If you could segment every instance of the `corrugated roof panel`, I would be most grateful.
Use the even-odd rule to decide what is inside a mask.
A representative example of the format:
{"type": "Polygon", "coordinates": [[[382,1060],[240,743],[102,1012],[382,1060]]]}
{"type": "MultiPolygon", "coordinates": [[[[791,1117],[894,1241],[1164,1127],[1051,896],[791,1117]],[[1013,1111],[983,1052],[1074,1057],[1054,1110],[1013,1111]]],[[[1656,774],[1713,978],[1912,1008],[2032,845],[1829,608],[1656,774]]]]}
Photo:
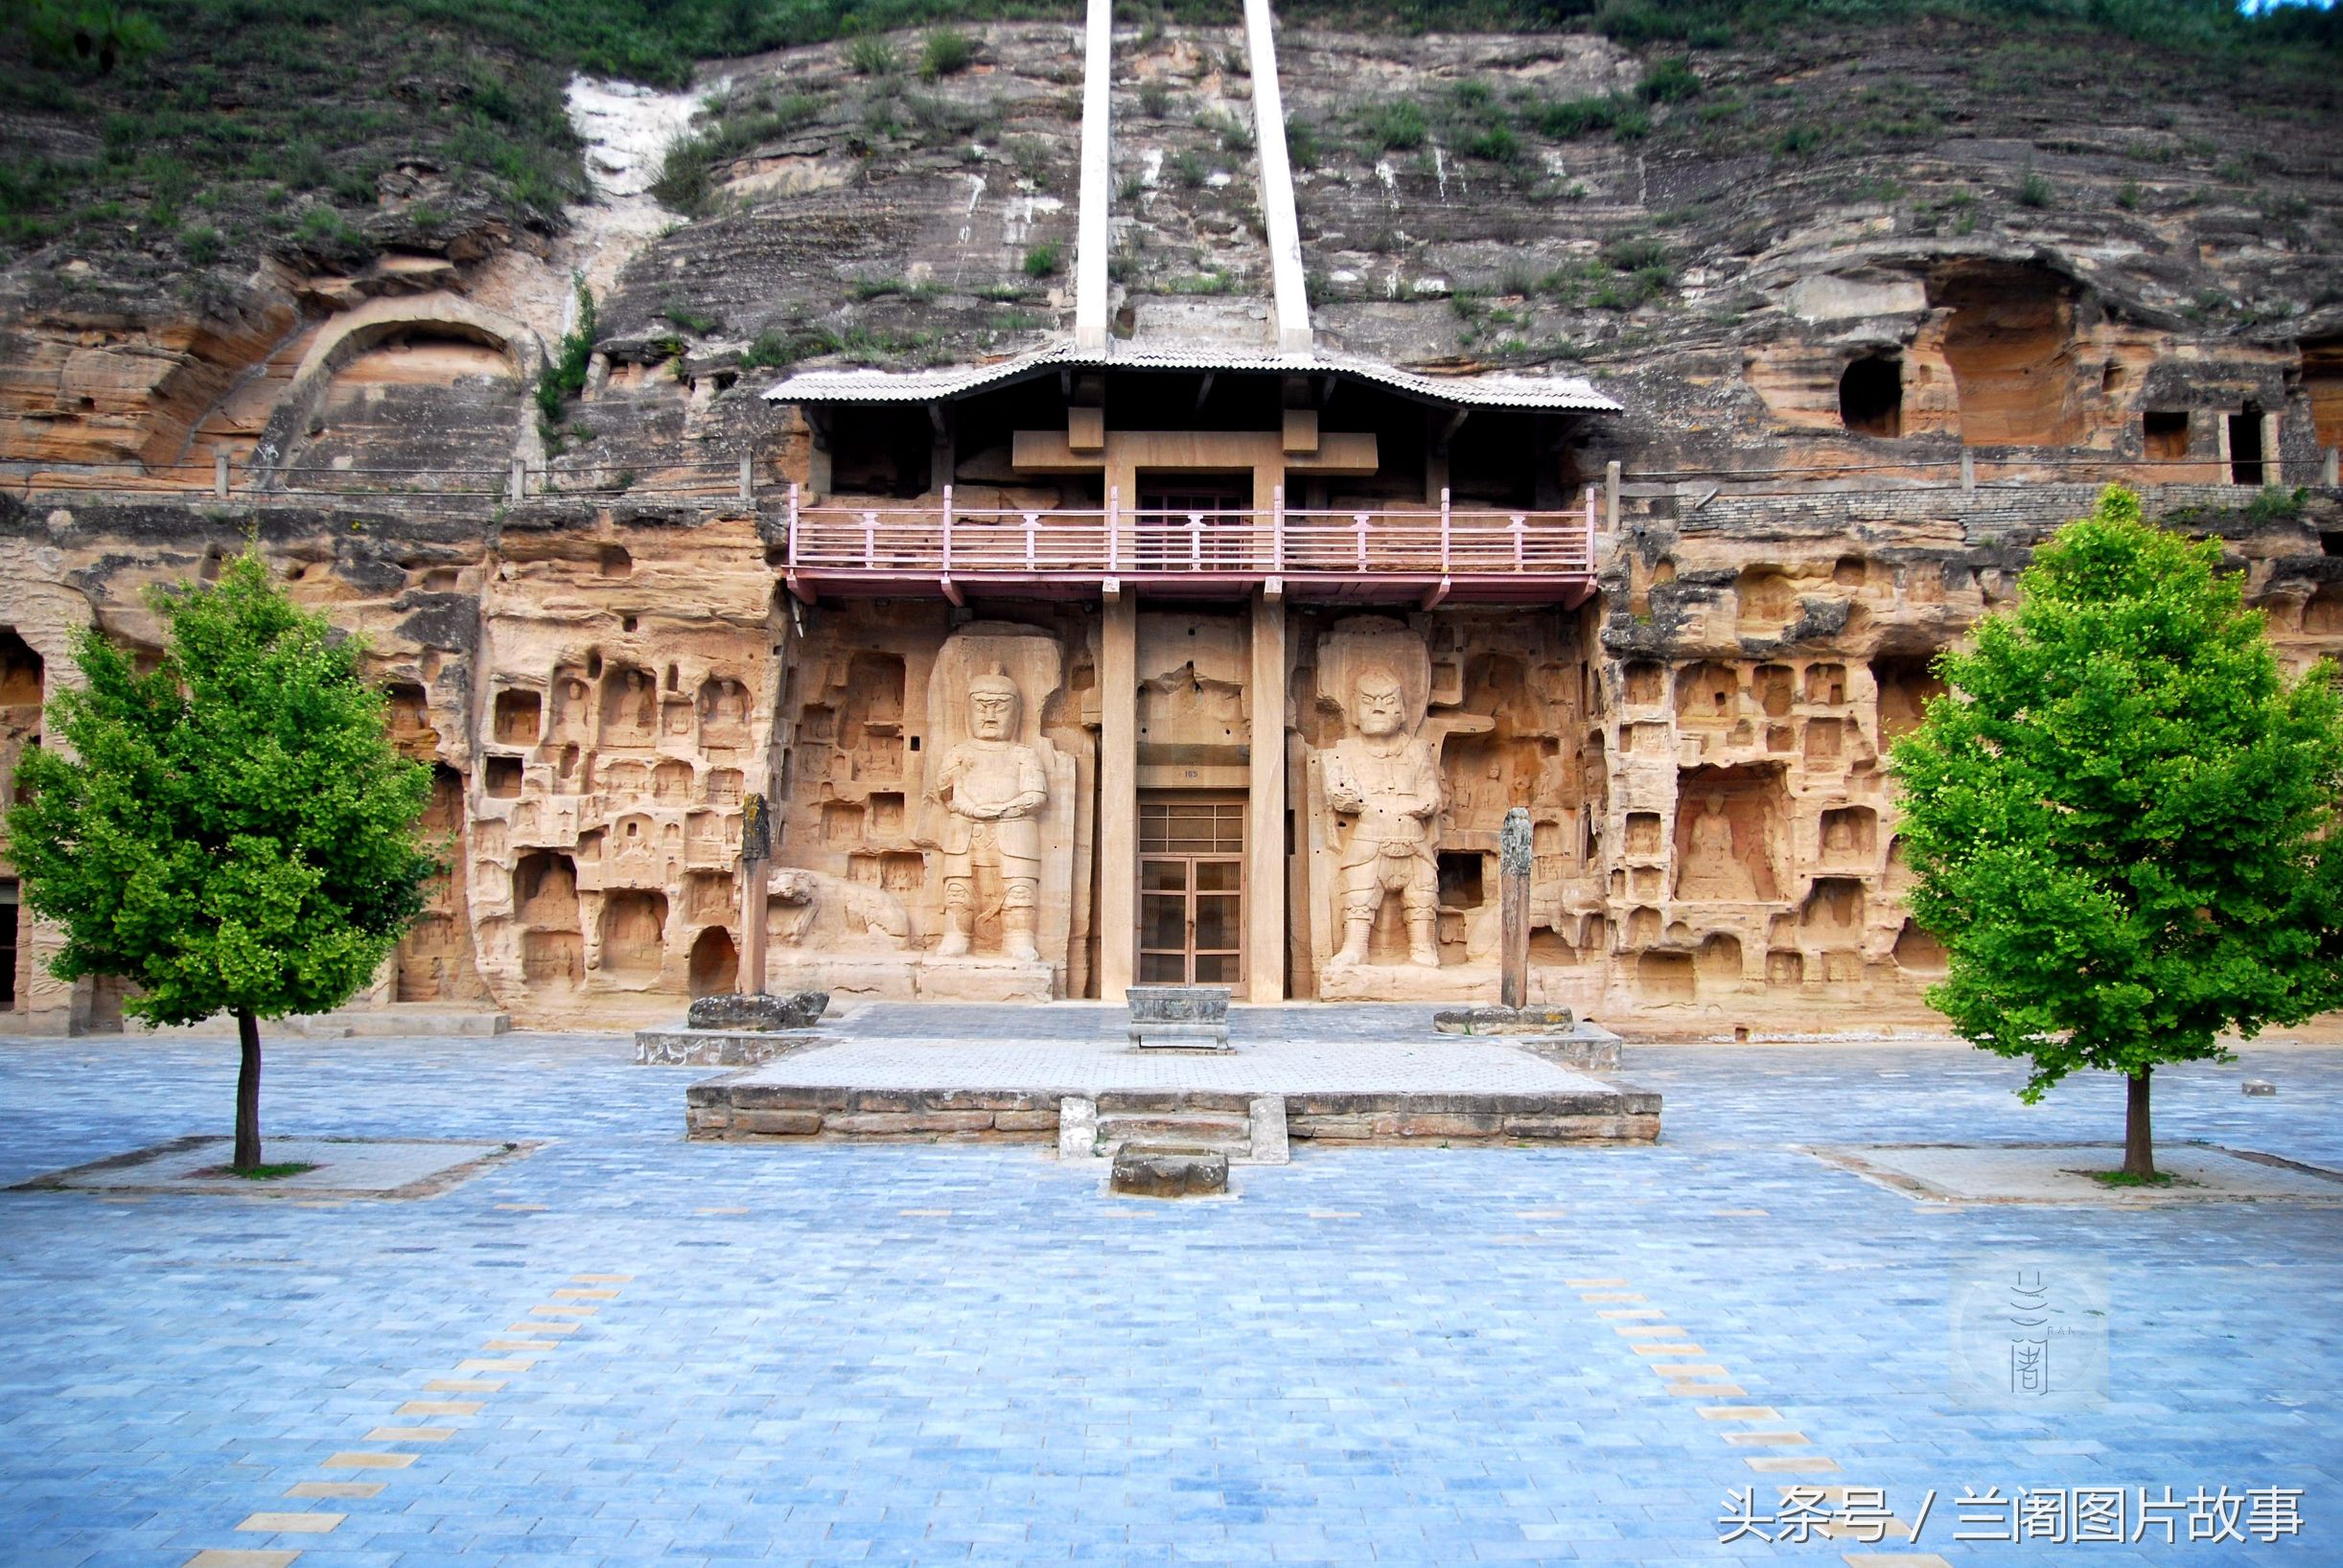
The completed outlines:
{"type": "Polygon", "coordinates": [[[802,404],[881,404],[943,401],[1055,368],[1125,368],[1195,371],[1350,375],[1425,400],[1455,405],[1607,413],[1622,412],[1621,405],[1597,390],[1584,378],[1496,373],[1433,377],[1350,356],[1233,353],[1225,350],[1184,351],[1117,342],[1104,357],[1078,354],[1070,340],[992,364],[910,372],[862,368],[810,371],[786,378],[763,394],[770,401],[802,404]]]}

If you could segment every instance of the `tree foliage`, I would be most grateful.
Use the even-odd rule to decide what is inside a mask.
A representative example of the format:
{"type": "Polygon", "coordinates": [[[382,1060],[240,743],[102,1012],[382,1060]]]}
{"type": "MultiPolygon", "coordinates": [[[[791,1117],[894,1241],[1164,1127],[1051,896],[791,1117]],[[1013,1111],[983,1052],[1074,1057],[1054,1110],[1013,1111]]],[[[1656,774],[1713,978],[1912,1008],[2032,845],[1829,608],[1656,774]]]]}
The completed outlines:
{"type": "Polygon", "coordinates": [[[48,732],[64,747],[28,752],[15,776],[26,796],[8,816],[9,846],[34,911],[63,928],[67,941],[51,967],[59,978],[122,975],[136,986],[124,1011],[158,1025],[190,1023],[224,1010],[263,1018],[333,1009],[367,984],[421,906],[423,886],[440,867],[414,833],[430,790],[429,769],[400,757],[386,739],[383,697],[360,677],[357,645],[285,598],[255,555],[230,561],[216,584],[157,590],[152,603],[169,629],[169,649],[155,669],[142,675],[130,654],[91,628],[75,648],[85,688],[59,692],[49,706],[48,732]]]}
{"type": "Polygon", "coordinates": [[[2330,662],[2286,680],[2235,574],[2220,572],[2218,541],[2193,543],[2143,522],[2135,496],[2111,486],[2092,515],[2062,529],[2022,576],[2020,607],[1978,625],[1973,652],[1945,654],[1937,666],[1955,692],[1931,703],[1924,725],[1893,748],[1903,839],[1916,881],[1911,911],[1950,952],[1949,975],[1927,998],[1968,1041],[2003,1055],[2030,1057],[2028,1101],[2079,1068],[2143,1078],[2160,1062],[2224,1057],[2219,1035],[2293,1023],[2343,1002],[2343,844],[2334,838],[2343,790],[2343,699],[2330,662]]]}

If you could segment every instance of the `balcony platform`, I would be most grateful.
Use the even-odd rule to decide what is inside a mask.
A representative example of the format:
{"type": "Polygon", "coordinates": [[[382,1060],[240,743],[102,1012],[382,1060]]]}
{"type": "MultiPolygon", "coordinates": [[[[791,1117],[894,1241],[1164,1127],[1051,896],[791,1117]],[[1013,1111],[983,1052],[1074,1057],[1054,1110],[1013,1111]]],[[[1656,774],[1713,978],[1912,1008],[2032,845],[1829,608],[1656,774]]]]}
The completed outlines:
{"type": "Polygon", "coordinates": [[[1300,601],[1403,604],[1579,605],[1594,591],[1594,513],[1591,496],[1584,512],[1508,512],[1457,510],[1132,512],[1118,509],[972,512],[955,509],[947,490],[940,505],[801,505],[793,486],[782,571],[790,593],[809,605],[824,597],[940,596],[959,605],[970,594],[1082,599],[1136,590],[1156,598],[1241,599],[1258,589],[1300,601]]]}

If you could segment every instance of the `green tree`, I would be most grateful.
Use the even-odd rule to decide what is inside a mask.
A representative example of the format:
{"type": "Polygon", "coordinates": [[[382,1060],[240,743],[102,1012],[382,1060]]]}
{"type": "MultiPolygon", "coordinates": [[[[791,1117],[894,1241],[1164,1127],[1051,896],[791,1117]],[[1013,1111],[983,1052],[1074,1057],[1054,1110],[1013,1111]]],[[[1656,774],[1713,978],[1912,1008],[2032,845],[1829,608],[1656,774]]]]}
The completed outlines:
{"type": "Polygon", "coordinates": [[[430,790],[429,768],[400,757],[386,739],[384,698],[360,676],[358,644],[289,602],[255,554],[230,561],[216,584],[159,588],[151,601],[169,630],[169,651],[149,674],[95,628],[83,631],[74,651],[86,686],[60,692],[48,706],[48,733],[64,746],[27,753],[15,776],[25,795],[6,819],[11,852],[33,910],[64,928],[65,946],[50,966],[59,979],[114,974],[136,986],[124,1010],[153,1025],[192,1023],[224,1010],[237,1017],[241,1048],[233,1169],[259,1166],[260,1019],[336,1008],[367,983],[421,907],[423,885],[441,868],[414,833],[430,790]]]}
{"type": "Polygon", "coordinates": [[[2032,1063],[2022,1096],[2030,1104],[2077,1068],[2127,1078],[2124,1177],[2153,1181],[2149,1078],[2159,1062],[2229,1059],[2219,1036],[2294,1023],[2343,1002],[2343,847],[2335,836],[2343,779],[2343,702],[2331,662],[2285,680],[2236,574],[2220,572],[2218,541],[2194,543],[2144,523],[2135,496],[2110,486],[2092,516],[2072,522],[2034,556],[2014,611],[1980,622],[1972,652],[1946,652],[1937,666],[1954,692],[1931,703],[1924,724],[1893,748],[1903,838],[1916,880],[1911,912],[1949,949],[1949,975],[1927,997],[1973,1045],[2032,1063]]]}

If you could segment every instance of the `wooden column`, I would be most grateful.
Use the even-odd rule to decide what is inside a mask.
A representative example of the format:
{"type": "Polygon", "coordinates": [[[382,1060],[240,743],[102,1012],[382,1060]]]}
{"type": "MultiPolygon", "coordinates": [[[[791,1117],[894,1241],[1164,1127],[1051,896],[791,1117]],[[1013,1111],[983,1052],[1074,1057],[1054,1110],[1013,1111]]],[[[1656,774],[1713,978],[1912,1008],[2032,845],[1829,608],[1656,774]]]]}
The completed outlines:
{"type": "Polygon", "coordinates": [[[1136,941],[1136,603],[1130,590],[1111,589],[1103,607],[1100,668],[1101,728],[1097,844],[1100,871],[1098,910],[1100,996],[1106,1002],[1123,1002],[1134,975],[1136,941]]]}
{"type": "Polygon", "coordinates": [[[1252,603],[1248,693],[1250,711],[1246,847],[1245,996],[1253,1003],[1286,1000],[1286,781],[1287,620],[1285,600],[1257,590],[1252,603]]]}
{"type": "Polygon", "coordinates": [[[1500,829],[1500,1005],[1517,1009],[1526,1005],[1530,881],[1533,859],[1533,825],[1527,809],[1519,806],[1509,809],[1500,829]]]}

